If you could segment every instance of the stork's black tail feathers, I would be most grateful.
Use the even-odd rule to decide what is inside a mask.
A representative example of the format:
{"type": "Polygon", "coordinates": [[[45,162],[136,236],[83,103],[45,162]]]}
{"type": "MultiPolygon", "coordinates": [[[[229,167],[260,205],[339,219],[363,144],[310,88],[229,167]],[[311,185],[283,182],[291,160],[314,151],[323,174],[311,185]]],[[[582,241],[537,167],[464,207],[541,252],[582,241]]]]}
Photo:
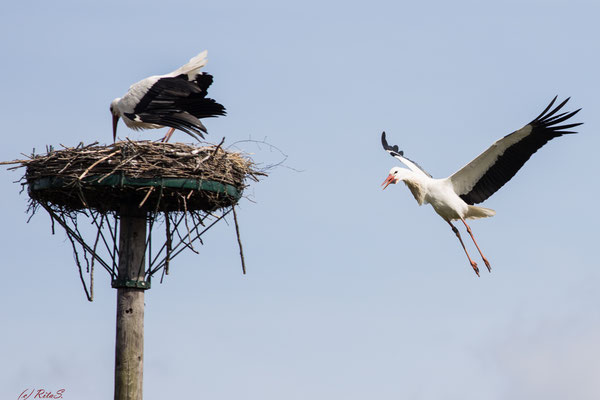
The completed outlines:
{"type": "Polygon", "coordinates": [[[206,97],[208,89],[211,85],[213,81],[213,76],[205,72],[197,75],[193,81],[197,86],[198,89],[200,89],[200,93],[192,95],[187,99],[187,104],[188,109],[186,110],[197,118],[203,118],[221,116],[226,115],[225,107],[214,100],[206,97]]]}
{"type": "Polygon", "coordinates": [[[226,115],[226,111],[224,106],[218,103],[214,99],[208,98],[191,98],[186,101],[186,111],[194,116],[199,119],[204,118],[222,116],[226,115]]]}

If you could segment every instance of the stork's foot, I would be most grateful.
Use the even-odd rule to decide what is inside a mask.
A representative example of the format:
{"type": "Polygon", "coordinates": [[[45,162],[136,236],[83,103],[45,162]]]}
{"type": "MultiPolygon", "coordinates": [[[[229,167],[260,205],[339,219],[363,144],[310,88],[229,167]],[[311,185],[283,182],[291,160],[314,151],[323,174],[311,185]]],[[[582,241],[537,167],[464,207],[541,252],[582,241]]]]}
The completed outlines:
{"type": "Polygon", "coordinates": [[[489,262],[486,258],[482,256],[482,258],[489,272],[491,272],[491,267],[489,262]]]}
{"type": "Polygon", "coordinates": [[[476,263],[477,262],[471,261],[471,265],[478,277],[480,276],[479,271],[479,269],[476,263]]]}

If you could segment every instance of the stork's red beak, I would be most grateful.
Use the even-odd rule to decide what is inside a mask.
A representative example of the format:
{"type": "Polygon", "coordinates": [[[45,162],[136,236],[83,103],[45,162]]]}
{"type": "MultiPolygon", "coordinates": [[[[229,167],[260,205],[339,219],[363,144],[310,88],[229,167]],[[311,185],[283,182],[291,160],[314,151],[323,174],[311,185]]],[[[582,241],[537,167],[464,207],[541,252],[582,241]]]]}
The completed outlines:
{"type": "Polygon", "coordinates": [[[113,124],[112,122],[113,128],[113,142],[116,141],[117,123],[118,125],[119,116],[113,114],[113,124]]]}
{"type": "Polygon", "coordinates": [[[382,186],[384,186],[382,190],[384,190],[389,184],[396,183],[395,181],[395,177],[393,174],[389,174],[389,175],[386,179],[381,185],[382,186]]]}

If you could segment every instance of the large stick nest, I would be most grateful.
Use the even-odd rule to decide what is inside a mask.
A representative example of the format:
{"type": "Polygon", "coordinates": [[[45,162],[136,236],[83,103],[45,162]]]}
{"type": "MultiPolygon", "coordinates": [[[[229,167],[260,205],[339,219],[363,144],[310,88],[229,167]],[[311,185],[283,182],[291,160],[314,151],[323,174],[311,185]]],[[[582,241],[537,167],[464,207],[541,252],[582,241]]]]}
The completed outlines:
{"type": "Polygon", "coordinates": [[[34,202],[50,203],[62,209],[74,211],[90,208],[102,211],[118,211],[123,203],[134,204],[148,211],[190,211],[199,210],[208,211],[235,205],[246,186],[246,178],[257,180],[259,175],[266,175],[255,168],[251,160],[239,153],[226,151],[219,146],[197,147],[180,143],[164,143],[145,141],[123,141],[105,146],[94,144],[59,150],[50,150],[46,155],[36,155],[27,160],[18,160],[26,169],[25,178],[29,188],[29,195],[34,202]]]}

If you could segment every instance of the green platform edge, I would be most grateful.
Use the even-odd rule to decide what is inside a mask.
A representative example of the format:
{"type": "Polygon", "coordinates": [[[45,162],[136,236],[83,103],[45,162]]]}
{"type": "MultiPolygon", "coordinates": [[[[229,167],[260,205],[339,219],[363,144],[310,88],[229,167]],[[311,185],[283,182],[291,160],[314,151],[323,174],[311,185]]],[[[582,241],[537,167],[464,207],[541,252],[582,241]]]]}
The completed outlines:
{"type": "MultiPolygon", "coordinates": [[[[178,189],[190,189],[207,191],[221,194],[225,194],[232,197],[237,201],[241,198],[242,194],[238,189],[231,185],[209,180],[181,178],[133,178],[115,174],[106,177],[100,182],[97,181],[103,176],[98,175],[94,175],[86,177],[82,180],[85,184],[95,186],[101,186],[122,187],[126,186],[143,187],[158,187],[178,189]]],[[[73,179],[67,179],[55,177],[44,177],[36,179],[29,183],[30,189],[34,191],[55,188],[60,188],[68,186],[73,183],[73,179]]]]}

